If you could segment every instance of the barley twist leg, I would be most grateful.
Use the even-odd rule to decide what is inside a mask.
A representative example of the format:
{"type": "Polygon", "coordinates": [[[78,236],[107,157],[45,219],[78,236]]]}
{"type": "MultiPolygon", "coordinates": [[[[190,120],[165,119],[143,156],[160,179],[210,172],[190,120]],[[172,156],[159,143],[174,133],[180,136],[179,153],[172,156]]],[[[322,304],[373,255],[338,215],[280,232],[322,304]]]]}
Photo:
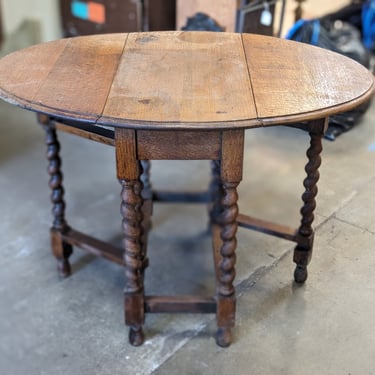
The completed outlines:
{"type": "Polygon", "coordinates": [[[209,210],[210,220],[211,224],[218,223],[221,212],[221,202],[220,202],[222,194],[222,185],[220,175],[220,160],[212,160],[211,163],[211,180],[209,188],[210,202],[209,210]]]}
{"type": "Polygon", "coordinates": [[[233,283],[235,276],[235,270],[236,256],[235,252],[237,243],[236,239],[238,207],[237,204],[238,197],[236,188],[239,183],[224,182],[222,186],[223,188],[223,194],[221,203],[222,211],[220,222],[222,226],[221,235],[222,245],[220,250],[221,260],[219,264],[218,287],[218,328],[216,341],[219,346],[226,347],[230,345],[232,341],[232,334],[231,330],[234,325],[235,319],[235,289],[233,283]]]}
{"type": "Polygon", "coordinates": [[[144,335],[142,327],[144,320],[144,298],[143,294],[144,290],[143,279],[143,254],[141,241],[142,235],[142,208],[143,200],[141,195],[142,187],[142,182],[139,180],[121,180],[122,188],[121,198],[122,197],[121,211],[123,219],[122,223],[124,232],[124,257],[126,281],[125,294],[125,316],[126,324],[130,327],[129,336],[129,340],[132,345],[137,346],[141,345],[144,341],[144,335]]]}
{"type": "Polygon", "coordinates": [[[307,176],[304,181],[305,192],[303,193],[302,198],[304,203],[301,212],[302,217],[297,236],[297,245],[294,251],[294,261],[297,265],[295,271],[294,276],[296,283],[303,283],[308,277],[307,266],[309,264],[311,257],[313,245],[314,233],[312,226],[314,218],[314,211],[316,207],[316,203],[315,199],[318,192],[317,183],[319,179],[319,173],[318,169],[321,164],[321,159],[320,154],[322,150],[321,134],[310,133],[310,146],[307,152],[308,162],[306,165],[305,169],[307,176]]]}
{"type": "Polygon", "coordinates": [[[48,162],[48,174],[50,175],[49,186],[51,190],[51,196],[53,220],[51,231],[51,237],[52,251],[58,262],[57,267],[60,276],[65,277],[69,276],[71,272],[71,267],[69,262],[69,258],[73,250],[71,245],[62,240],[61,235],[63,233],[69,229],[68,225],[65,219],[65,207],[63,181],[63,175],[61,169],[61,159],[59,154],[60,146],[55,129],[51,126],[45,124],[44,128],[46,133],[45,142],[47,149],[46,155],[48,162]]]}

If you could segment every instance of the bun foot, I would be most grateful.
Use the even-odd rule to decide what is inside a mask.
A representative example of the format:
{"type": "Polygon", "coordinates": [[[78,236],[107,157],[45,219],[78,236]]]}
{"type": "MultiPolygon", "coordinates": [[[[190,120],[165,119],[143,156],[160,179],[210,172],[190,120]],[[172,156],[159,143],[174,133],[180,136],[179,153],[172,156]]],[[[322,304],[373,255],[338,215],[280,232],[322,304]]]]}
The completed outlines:
{"type": "Polygon", "coordinates": [[[59,260],[57,266],[58,273],[60,278],[66,278],[70,276],[71,274],[71,267],[70,263],[68,259],[62,259],[64,260],[59,260]]]}
{"type": "Polygon", "coordinates": [[[306,280],[308,276],[307,266],[301,266],[297,265],[295,269],[294,275],[294,279],[296,283],[301,284],[303,284],[306,280]]]}
{"type": "Polygon", "coordinates": [[[218,346],[223,347],[229,347],[232,342],[232,335],[231,328],[218,328],[216,336],[216,342],[218,346]]]}
{"type": "Polygon", "coordinates": [[[145,339],[144,334],[142,327],[136,328],[132,328],[131,326],[129,333],[129,341],[132,346],[139,346],[143,344],[145,339]]]}

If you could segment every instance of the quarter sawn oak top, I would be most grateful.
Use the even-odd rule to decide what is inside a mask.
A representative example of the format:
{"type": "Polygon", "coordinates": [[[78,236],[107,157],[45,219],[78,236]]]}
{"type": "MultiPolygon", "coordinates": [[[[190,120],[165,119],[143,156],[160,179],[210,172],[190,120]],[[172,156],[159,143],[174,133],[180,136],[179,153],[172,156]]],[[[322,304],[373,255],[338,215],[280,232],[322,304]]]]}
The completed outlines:
{"type": "Polygon", "coordinates": [[[290,123],[324,117],[351,109],[371,98],[374,87],[374,78],[367,69],[353,60],[332,52],[301,43],[275,38],[249,34],[194,32],[161,32],[97,35],[65,39],[33,46],[13,53],[0,60],[0,96],[5,100],[22,107],[62,119],[83,120],[94,124],[154,129],[179,128],[183,129],[206,128],[243,128],[290,123]]]}

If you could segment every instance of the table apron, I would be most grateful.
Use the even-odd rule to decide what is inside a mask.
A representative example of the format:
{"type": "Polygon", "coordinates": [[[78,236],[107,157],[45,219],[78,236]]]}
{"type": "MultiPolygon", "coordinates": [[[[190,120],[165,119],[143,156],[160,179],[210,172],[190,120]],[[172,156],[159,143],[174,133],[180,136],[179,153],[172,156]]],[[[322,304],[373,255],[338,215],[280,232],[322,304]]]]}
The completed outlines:
{"type": "Polygon", "coordinates": [[[216,160],[220,158],[221,140],[221,131],[158,131],[136,130],[137,148],[137,155],[139,159],[146,160],[216,160]]]}

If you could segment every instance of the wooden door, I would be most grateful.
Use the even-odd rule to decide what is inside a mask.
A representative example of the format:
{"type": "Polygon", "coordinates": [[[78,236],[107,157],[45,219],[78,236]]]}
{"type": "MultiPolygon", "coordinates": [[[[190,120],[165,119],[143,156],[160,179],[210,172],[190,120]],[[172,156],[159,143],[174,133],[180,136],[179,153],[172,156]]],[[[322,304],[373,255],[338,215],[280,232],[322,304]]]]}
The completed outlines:
{"type": "Polygon", "coordinates": [[[176,29],[176,0],[149,0],[144,2],[147,7],[145,16],[146,22],[148,22],[147,28],[151,31],[174,30],[176,29]]]}

